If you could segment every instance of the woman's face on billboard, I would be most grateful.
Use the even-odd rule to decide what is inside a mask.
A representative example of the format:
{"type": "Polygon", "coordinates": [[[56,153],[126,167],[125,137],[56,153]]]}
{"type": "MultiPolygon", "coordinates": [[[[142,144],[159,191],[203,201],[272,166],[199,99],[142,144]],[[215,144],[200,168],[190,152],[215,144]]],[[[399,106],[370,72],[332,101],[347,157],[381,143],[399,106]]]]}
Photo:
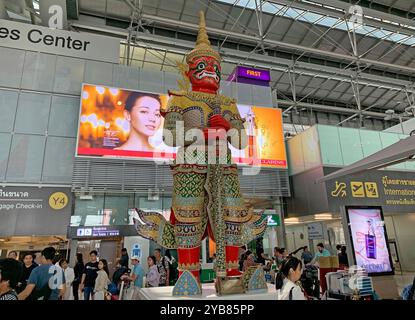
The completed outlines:
{"type": "Polygon", "coordinates": [[[127,118],[130,122],[131,130],[134,130],[139,133],[146,136],[153,136],[160,126],[161,120],[160,107],[161,109],[160,103],[158,100],[151,97],[144,96],[137,99],[134,105],[129,113],[129,117],[127,118]]]}

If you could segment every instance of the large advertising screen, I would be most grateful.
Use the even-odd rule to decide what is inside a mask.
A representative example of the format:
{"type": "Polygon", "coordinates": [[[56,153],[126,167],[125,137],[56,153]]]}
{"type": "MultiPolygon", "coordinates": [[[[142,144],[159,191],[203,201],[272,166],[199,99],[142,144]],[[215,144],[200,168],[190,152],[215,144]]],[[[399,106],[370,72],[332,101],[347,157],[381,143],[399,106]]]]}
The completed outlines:
{"type": "MultiPolygon", "coordinates": [[[[164,119],[162,115],[166,108],[169,96],[140,91],[136,91],[89,84],[84,84],[82,90],[77,147],[76,156],[99,157],[154,159],[174,159],[177,148],[167,146],[163,141],[163,127],[164,119]]],[[[286,168],[287,166],[283,133],[282,117],[281,110],[254,106],[238,105],[238,111],[245,120],[245,129],[248,136],[248,147],[242,150],[238,150],[230,146],[235,163],[280,168],[286,168]]]]}
{"type": "Polygon", "coordinates": [[[356,263],[359,267],[365,268],[369,275],[391,274],[393,271],[392,263],[389,250],[387,243],[387,236],[381,207],[366,207],[346,206],[346,211],[352,243],[353,251],[356,263]]]}

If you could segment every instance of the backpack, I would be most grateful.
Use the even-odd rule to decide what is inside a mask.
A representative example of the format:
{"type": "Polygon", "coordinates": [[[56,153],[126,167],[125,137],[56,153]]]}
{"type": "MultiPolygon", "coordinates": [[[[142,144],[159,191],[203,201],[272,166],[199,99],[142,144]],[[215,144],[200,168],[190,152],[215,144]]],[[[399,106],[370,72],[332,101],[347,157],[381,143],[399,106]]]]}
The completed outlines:
{"type": "Polygon", "coordinates": [[[108,287],[107,291],[113,295],[117,295],[119,292],[117,284],[113,282],[111,282],[108,286],[108,287]]]}
{"type": "Polygon", "coordinates": [[[46,285],[39,289],[35,287],[34,289],[27,299],[28,300],[49,300],[50,296],[52,292],[52,289],[50,289],[49,284],[48,282],[46,285]],[[39,298],[44,298],[42,299],[39,298]]]}
{"type": "Polygon", "coordinates": [[[179,273],[178,270],[178,264],[175,260],[173,263],[169,262],[169,271],[170,269],[169,278],[170,285],[175,285],[176,280],[177,281],[179,273]]]}
{"type": "MultiPolygon", "coordinates": [[[[177,266],[175,267],[173,266],[171,261],[168,258],[167,263],[168,261],[169,279],[169,283],[171,284],[177,280],[178,276],[178,271],[177,266]]],[[[163,268],[166,272],[167,274],[167,270],[165,266],[165,257],[163,257],[161,261],[162,266],[163,268]]],[[[174,263],[177,265],[177,262],[174,263]]],[[[160,272],[159,268],[158,271],[160,272]]],[[[173,284],[174,286],[174,283],[173,284]]]]}
{"type": "Polygon", "coordinates": [[[242,271],[243,269],[244,261],[246,258],[246,254],[242,254],[240,257],[238,262],[239,266],[239,271],[242,271]]]}
{"type": "Polygon", "coordinates": [[[293,300],[293,291],[294,287],[293,286],[290,290],[289,295],[289,300],[293,300]]]}
{"type": "MultiPolygon", "coordinates": [[[[49,279],[46,284],[41,288],[39,288],[35,287],[34,289],[27,299],[28,300],[49,300],[52,290],[49,286],[49,279]]],[[[57,274],[57,270],[55,269],[53,274],[52,277],[57,274]]]]}

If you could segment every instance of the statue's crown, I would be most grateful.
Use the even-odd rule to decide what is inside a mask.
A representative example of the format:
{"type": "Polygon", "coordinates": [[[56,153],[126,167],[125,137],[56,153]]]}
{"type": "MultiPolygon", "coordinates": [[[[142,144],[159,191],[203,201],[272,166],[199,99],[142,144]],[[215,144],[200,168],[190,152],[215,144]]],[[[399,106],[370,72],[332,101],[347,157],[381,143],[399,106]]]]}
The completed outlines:
{"type": "Polygon", "coordinates": [[[206,56],[213,57],[219,61],[221,60],[219,53],[212,49],[208,38],[205,21],[204,12],[200,10],[199,17],[199,29],[195,48],[186,55],[186,63],[196,57],[201,57],[206,56]]]}

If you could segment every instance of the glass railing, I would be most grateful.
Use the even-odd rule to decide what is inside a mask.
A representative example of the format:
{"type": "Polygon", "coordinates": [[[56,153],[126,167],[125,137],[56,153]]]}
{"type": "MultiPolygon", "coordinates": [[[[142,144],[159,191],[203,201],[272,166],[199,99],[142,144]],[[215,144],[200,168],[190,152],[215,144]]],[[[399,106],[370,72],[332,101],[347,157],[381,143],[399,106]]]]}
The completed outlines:
{"type": "MultiPolygon", "coordinates": [[[[408,137],[408,135],[362,129],[323,125],[316,125],[292,138],[288,140],[287,146],[290,176],[319,166],[346,166],[369,156],[399,141],[408,137]]],[[[415,170],[415,162],[406,162],[388,167],[388,169],[409,170],[415,170]]]]}

